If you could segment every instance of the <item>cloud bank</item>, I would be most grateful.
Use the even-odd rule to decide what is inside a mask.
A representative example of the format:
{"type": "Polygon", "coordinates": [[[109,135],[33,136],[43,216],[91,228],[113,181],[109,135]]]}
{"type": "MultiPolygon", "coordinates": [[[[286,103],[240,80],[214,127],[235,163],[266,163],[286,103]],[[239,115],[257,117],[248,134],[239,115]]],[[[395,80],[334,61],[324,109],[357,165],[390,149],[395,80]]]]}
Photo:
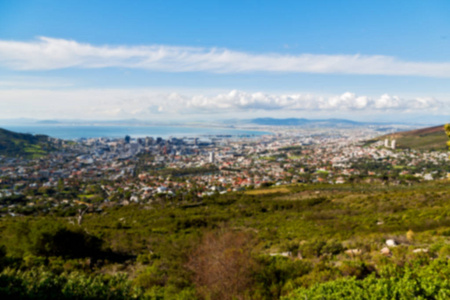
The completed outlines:
{"type": "Polygon", "coordinates": [[[203,96],[195,96],[184,99],[185,105],[189,108],[194,108],[198,110],[203,110],[209,113],[222,110],[232,111],[267,110],[327,111],[384,111],[391,110],[402,111],[425,110],[435,110],[442,107],[443,103],[433,98],[404,99],[397,96],[393,96],[385,94],[378,98],[373,98],[366,96],[359,96],[353,93],[347,92],[341,95],[326,97],[308,94],[301,94],[279,95],[260,93],[250,93],[234,90],[230,92],[211,97],[203,96]]]}
{"type": "Polygon", "coordinates": [[[450,62],[424,62],[404,61],[394,57],[378,55],[328,55],[306,54],[293,55],[277,54],[259,54],[235,51],[221,48],[180,47],[159,45],[147,46],[98,46],[71,40],[40,37],[32,41],[16,41],[0,40],[0,66],[16,70],[51,70],[67,68],[104,68],[113,67],[145,69],[154,71],[173,72],[201,72],[224,73],[261,72],[337,74],[354,74],[377,75],[442,77],[450,77],[450,62]]]}
{"type": "Polygon", "coordinates": [[[375,114],[408,112],[431,113],[448,111],[448,104],[433,98],[419,98],[409,99],[385,94],[378,97],[361,96],[348,92],[340,95],[328,96],[309,94],[273,94],[259,92],[255,93],[233,90],[229,92],[212,95],[184,95],[179,93],[159,92],[142,89],[111,89],[65,90],[0,89],[0,118],[16,118],[20,117],[70,119],[76,118],[87,119],[94,119],[143,118],[188,116],[199,115],[213,115],[230,117],[237,113],[244,113],[249,115],[253,113],[276,112],[281,114],[292,112],[367,113],[375,114]]]}

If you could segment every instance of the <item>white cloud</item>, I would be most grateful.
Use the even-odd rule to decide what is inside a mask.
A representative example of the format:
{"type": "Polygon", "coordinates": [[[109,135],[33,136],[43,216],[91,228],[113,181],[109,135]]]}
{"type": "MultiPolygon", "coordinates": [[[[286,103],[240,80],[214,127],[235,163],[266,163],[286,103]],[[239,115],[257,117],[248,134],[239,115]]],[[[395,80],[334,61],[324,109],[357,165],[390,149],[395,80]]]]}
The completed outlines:
{"type": "Polygon", "coordinates": [[[328,55],[306,54],[293,55],[277,54],[259,54],[242,52],[219,48],[202,48],[155,45],[151,46],[97,46],[70,40],[40,37],[36,40],[27,42],[0,40],[0,65],[17,70],[49,70],[67,68],[102,68],[113,67],[136,68],[168,72],[203,72],[226,73],[253,72],[319,73],[420,76],[435,77],[450,77],[450,62],[423,62],[403,61],[393,57],[378,55],[328,55]]]}
{"type": "Polygon", "coordinates": [[[390,110],[401,111],[428,110],[432,111],[444,107],[443,103],[433,98],[427,98],[405,99],[395,96],[391,96],[386,94],[378,98],[373,98],[366,96],[357,96],[356,94],[348,92],[341,95],[326,97],[317,95],[305,94],[278,95],[259,93],[250,93],[234,90],[226,94],[221,94],[212,97],[202,96],[195,96],[190,98],[186,98],[185,102],[188,108],[202,110],[210,113],[215,111],[226,110],[230,111],[251,110],[287,110],[310,111],[386,111],[390,110]]]}
{"type": "Polygon", "coordinates": [[[254,113],[277,111],[283,113],[300,112],[329,113],[347,113],[351,114],[362,113],[381,113],[388,112],[392,113],[409,112],[432,113],[447,111],[448,105],[433,98],[421,98],[407,99],[386,94],[378,97],[361,96],[348,92],[341,95],[325,96],[310,94],[272,94],[259,92],[255,93],[234,90],[227,93],[208,95],[197,94],[189,95],[166,92],[159,92],[143,89],[106,89],[66,90],[0,89],[0,118],[14,118],[23,117],[45,119],[51,118],[64,119],[78,118],[83,119],[115,119],[128,118],[149,119],[181,116],[186,117],[194,115],[215,114],[229,117],[239,113],[244,113],[249,116],[254,113]]]}
{"type": "Polygon", "coordinates": [[[28,88],[34,88],[32,89],[41,88],[65,88],[73,86],[73,83],[65,81],[60,78],[48,78],[44,79],[35,77],[14,77],[12,78],[0,78],[0,89],[23,88],[27,89],[28,88]]]}

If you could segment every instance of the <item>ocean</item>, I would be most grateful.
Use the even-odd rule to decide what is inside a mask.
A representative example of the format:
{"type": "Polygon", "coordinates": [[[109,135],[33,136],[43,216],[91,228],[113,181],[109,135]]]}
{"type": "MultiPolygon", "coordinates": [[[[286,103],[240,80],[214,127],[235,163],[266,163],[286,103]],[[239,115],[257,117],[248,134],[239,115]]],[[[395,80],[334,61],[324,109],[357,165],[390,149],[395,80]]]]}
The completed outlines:
{"type": "Polygon", "coordinates": [[[41,134],[56,138],[71,140],[82,138],[96,138],[100,137],[111,138],[122,138],[127,135],[133,138],[144,137],[159,137],[163,138],[174,137],[198,137],[208,135],[232,135],[233,137],[246,136],[256,136],[270,134],[270,132],[227,128],[188,127],[166,126],[126,126],[80,125],[0,125],[0,128],[20,133],[41,134]]]}

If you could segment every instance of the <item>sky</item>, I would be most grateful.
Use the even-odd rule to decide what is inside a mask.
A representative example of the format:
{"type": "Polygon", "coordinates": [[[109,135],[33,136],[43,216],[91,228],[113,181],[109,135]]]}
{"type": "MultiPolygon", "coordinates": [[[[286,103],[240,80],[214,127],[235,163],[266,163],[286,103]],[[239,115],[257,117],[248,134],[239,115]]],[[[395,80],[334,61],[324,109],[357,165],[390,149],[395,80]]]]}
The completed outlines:
{"type": "Polygon", "coordinates": [[[209,121],[256,117],[345,118],[360,121],[410,122],[441,123],[450,121],[450,1],[261,1],[140,1],[56,0],[52,1],[0,0],[0,120],[20,118],[105,120],[134,119],[157,121],[209,121]]]}

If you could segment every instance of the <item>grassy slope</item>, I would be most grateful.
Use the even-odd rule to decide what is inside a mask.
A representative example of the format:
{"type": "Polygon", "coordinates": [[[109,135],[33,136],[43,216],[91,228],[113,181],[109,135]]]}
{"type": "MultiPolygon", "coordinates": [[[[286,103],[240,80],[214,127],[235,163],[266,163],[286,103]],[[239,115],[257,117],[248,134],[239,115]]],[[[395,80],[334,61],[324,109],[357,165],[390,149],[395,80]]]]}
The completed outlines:
{"type": "MultiPolygon", "coordinates": [[[[107,209],[102,214],[87,214],[82,225],[86,231],[102,238],[114,252],[132,255],[151,255],[152,272],[162,272],[170,267],[170,275],[174,281],[178,280],[186,262],[182,259],[190,254],[190,247],[197,245],[204,233],[212,231],[244,231],[252,234],[256,242],[252,252],[256,255],[287,251],[293,247],[318,240],[325,241],[336,240],[349,249],[356,248],[363,249],[363,256],[357,260],[365,264],[378,266],[377,259],[386,239],[395,238],[405,244],[396,248],[410,255],[414,248],[430,248],[430,256],[436,255],[431,249],[436,245],[450,243],[450,203],[448,199],[450,188],[448,181],[415,184],[411,186],[395,186],[360,184],[356,185],[297,185],[269,188],[247,192],[226,194],[205,199],[196,205],[184,205],[176,200],[150,206],[132,205],[107,209]],[[406,232],[411,229],[415,234],[414,241],[406,241],[406,232]]],[[[287,295],[294,289],[349,276],[338,266],[343,262],[352,264],[356,261],[341,253],[335,256],[308,258],[301,261],[317,267],[305,275],[292,275],[291,282],[283,288],[282,294],[287,295]],[[321,261],[325,261],[329,266],[324,272],[321,268],[321,261]]],[[[4,244],[11,247],[8,230],[21,219],[26,219],[33,223],[38,219],[50,217],[26,217],[18,218],[6,217],[0,219],[0,235],[4,244]]],[[[395,263],[403,258],[394,253],[393,257],[388,259],[395,263]]],[[[286,264],[296,263],[295,259],[286,259],[286,264]]],[[[139,267],[130,261],[130,266],[139,267]]],[[[133,270],[128,275],[133,277],[133,270]]]]}
{"type": "Polygon", "coordinates": [[[444,130],[444,126],[439,126],[433,127],[410,131],[400,132],[379,137],[375,140],[396,139],[398,148],[406,148],[420,150],[445,150],[446,148],[447,137],[444,130]]]}
{"type": "Polygon", "coordinates": [[[96,232],[109,239],[111,244],[117,245],[119,251],[131,251],[137,254],[140,247],[136,244],[127,250],[123,248],[127,242],[118,240],[125,238],[128,243],[139,236],[156,242],[155,246],[168,237],[174,238],[194,234],[199,229],[215,228],[223,226],[248,230],[255,232],[262,243],[262,249],[283,250],[287,242],[300,242],[305,240],[334,238],[348,243],[368,241],[382,245],[383,240],[390,236],[403,235],[410,229],[418,232],[450,228],[450,205],[447,200],[450,187],[447,183],[440,184],[420,184],[410,187],[404,186],[392,187],[368,185],[350,186],[325,185],[312,187],[306,186],[292,186],[282,190],[275,188],[272,194],[268,189],[241,194],[224,195],[198,206],[188,207],[170,205],[163,208],[153,209],[131,206],[109,211],[105,216],[87,216],[85,226],[92,232],[96,232]],[[115,224],[124,222],[126,229],[119,229],[115,224]],[[376,225],[381,220],[384,225],[376,225]],[[122,217],[126,221],[119,221],[122,217]]]}
{"type": "Polygon", "coordinates": [[[0,129],[0,155],[15,157],[21,156],[24,157],[34,158],[42,156],[48,154],[48,152],[52,150],[51,146],[48,142],[48,137],[43,135],[35,135],[18,133],[2,129],[0,129]]]}

